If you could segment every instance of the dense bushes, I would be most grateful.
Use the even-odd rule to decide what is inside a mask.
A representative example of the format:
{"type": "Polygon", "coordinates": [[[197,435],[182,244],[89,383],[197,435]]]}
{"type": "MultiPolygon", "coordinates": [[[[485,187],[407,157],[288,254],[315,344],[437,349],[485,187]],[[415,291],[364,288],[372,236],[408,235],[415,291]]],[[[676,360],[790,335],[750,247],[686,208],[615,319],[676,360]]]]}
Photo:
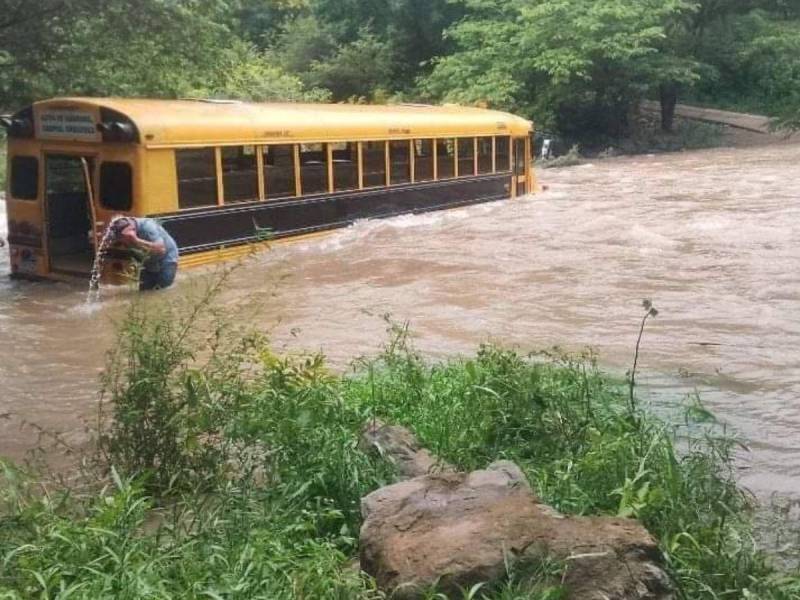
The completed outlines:
{"type": "Polygon", "coordinates": [[[26,10],[26,0],[5,0],[4,18],[0,22],[0,109],[10,112],[31,101],[53,96],[102,95],[171,97],[206,96],[257,100],[416,101],[479,103],[523,114],[541,127],[587,146],[613,143],[636,132],[634,109],[641,98],[696,101],[762,113],[794,116],[798,108],[800,11],[788,0],[739,1],[735,0],[549,0],[540,2],[504,0],[140,0],[135,12],[122,0],[39,0],[39,11],[26,10]]]}

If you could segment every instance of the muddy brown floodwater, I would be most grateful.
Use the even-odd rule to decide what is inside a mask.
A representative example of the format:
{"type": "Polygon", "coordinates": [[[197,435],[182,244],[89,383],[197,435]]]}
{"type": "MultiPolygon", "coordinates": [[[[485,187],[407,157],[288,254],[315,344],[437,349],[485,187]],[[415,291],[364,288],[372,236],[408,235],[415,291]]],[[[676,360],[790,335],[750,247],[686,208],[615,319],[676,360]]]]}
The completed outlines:
{"type": "MultiPolygon", "coordinates": [[[[740,481],[763,497],[773,493],[800,496],[800,145],[778,145],[752,149],[728,149],[606,160],[571,168],[539,171],[549,190],[534,196],[437,213],[360,223],[320,239],[275,247],[237,270],[221,300],[237,315],[243,298],[258,297],[261,305],[242,318],[271,331],[277,346],[323,351],[341,367],[352,357],[377,350],[385,338],[384,313],[411,322],[418,349],[435,356],[472,352],[480,342],[491,339],[526,350],[558,345],[567,349],[596,348],[603,365],[622,374],[631,363],[643,298],[651,298],[661,314],[648,326],[642,348],[640,374],[648,400],[665,406],[697,388],[704,402],[745,438],[752,451],[740,457],[740,481]]],[[[72,444],[84,439],[82,419],[92,415],[104,353],[113,339],[112,320],[121,313],[133,292],[115,289],[94,310],[85,309],[86,286],[8,281],[7,249],[0,249],[0,390],[0,454],[19,459],[38,444],[36,430],[25,421],[59,432],[72,444]]],[[[161,294],[158,301],[169,300],[203,276],[200,270],[179,275],[177,288],[161,294]]]]}

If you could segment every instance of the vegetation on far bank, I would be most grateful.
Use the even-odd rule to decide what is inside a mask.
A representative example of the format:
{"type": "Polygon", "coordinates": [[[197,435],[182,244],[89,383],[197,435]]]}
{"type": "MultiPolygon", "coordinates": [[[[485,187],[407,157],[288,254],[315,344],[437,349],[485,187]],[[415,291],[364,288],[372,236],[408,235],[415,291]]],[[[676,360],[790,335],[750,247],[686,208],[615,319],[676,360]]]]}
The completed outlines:
{"type": "MultiPolygon", "coordinates": [[[[118,340],[103,377],[103,423],[98,439],[99,454],[90,464],[91,479],[108,482],[106,486],[40,487],[18,469],[5,463],[0,488],[0,598],[164,598],[375,599],[385,597],[350,562],[358,555],[359,498],[393,479],[388,464],[358,449],[359,431],[374,417],[409,426],[434,453],[464,469],[478,469],[497,459],[512,459],[523,468],[537,494],[564,513],[618,515],[639,518],[658,540],[680,599],[752,598],[780,600],[800,598],[800,573],[777,573],[752,541],[752,498],[736,485],[731,459],[737,443],[694,398],[674,422],[658,419],[630,399],[625,384],[598,371],[593,355],[523,354],[491,345],[482,345],[474,356],[429,363],[410,348],[407,326],[393,324],[383,353],[375,359],[357,359],[346,375],[331,372],[321,355],[279,356],[261,335],[227,325],[214,309],[213,290],[197,301],[134,303],[120,325],[118,340]]],[[[472,598],[553,600],[562,596],[552,570],[520,570],[510,563],[508,580],[495,589],[479,589],[472,598]]]]}
{"type": "Polygon", "coordinates": [[[4,200],[5,185],[6,181],[7,159],[7,148],[5,142],[6,140],[5,135],[0,135],[0,195],[1,193],[4,200]]]}
{"type": "Polygon", "coordinates": [[[783,0],[139,0],[136,12],[124,0],[37,0],[37,10],[29,10],[29,0],[4,0],[0,30],[0,109],[10,112],[35,99],[64,95],[112,95],[166,97],[222,97],[261,100],[403,101],[478,103],[523,114],[542,128],[583,146],[609,146],[636,134],[635,106],[642,97],[662,101],[662,127],[672,131],[675,102],[692,101],[782,116],[786,123],[800,125],[800,4],[783,0]]]}

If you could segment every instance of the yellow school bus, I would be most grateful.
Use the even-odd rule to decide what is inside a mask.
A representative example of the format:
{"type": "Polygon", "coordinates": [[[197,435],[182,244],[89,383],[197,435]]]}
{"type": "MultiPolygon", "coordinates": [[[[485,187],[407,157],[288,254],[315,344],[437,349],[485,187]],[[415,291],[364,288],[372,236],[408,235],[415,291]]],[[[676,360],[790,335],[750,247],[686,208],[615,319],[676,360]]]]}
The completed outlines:
{"type": "MultiPolygon", "coordinates": [[[[534,184],[530,163],[532,122],[507,113],[471,107],[414,105],[373,106],[340,104],[248,103],[234,101],[95,98],[59,98],[38,102],[2,120],[8,134],[7,218],[12,276],[52,278],[88,277],[99,235],[114,214],[156,217],[179,245],[182,265],[202,264],[245,253],[253,243],[318,233],[363,219],[434,210],[526,194],[534,184]]],[[[119,250],[108,262],[109,276],[126,268],[126,256],[119,250]]]]}

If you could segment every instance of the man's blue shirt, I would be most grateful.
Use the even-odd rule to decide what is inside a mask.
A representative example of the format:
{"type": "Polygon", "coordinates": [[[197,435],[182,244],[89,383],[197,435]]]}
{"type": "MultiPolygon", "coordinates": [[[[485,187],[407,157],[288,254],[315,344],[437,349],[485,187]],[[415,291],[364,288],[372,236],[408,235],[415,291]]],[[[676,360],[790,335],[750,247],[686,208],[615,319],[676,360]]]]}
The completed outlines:
{"type": "Polygon", "coordinates": [[[163,242],[166,250],[164,255],[151,255],[145,260],[144,265],[145,270],[157,272],[161,270],[162,265],[173,264],[177,264],[179,254],[177,246],[174,240],[156,220],[148,218],[136,218],[136,228],[137,236],[142,239],[153,243],[163,242]]]}

